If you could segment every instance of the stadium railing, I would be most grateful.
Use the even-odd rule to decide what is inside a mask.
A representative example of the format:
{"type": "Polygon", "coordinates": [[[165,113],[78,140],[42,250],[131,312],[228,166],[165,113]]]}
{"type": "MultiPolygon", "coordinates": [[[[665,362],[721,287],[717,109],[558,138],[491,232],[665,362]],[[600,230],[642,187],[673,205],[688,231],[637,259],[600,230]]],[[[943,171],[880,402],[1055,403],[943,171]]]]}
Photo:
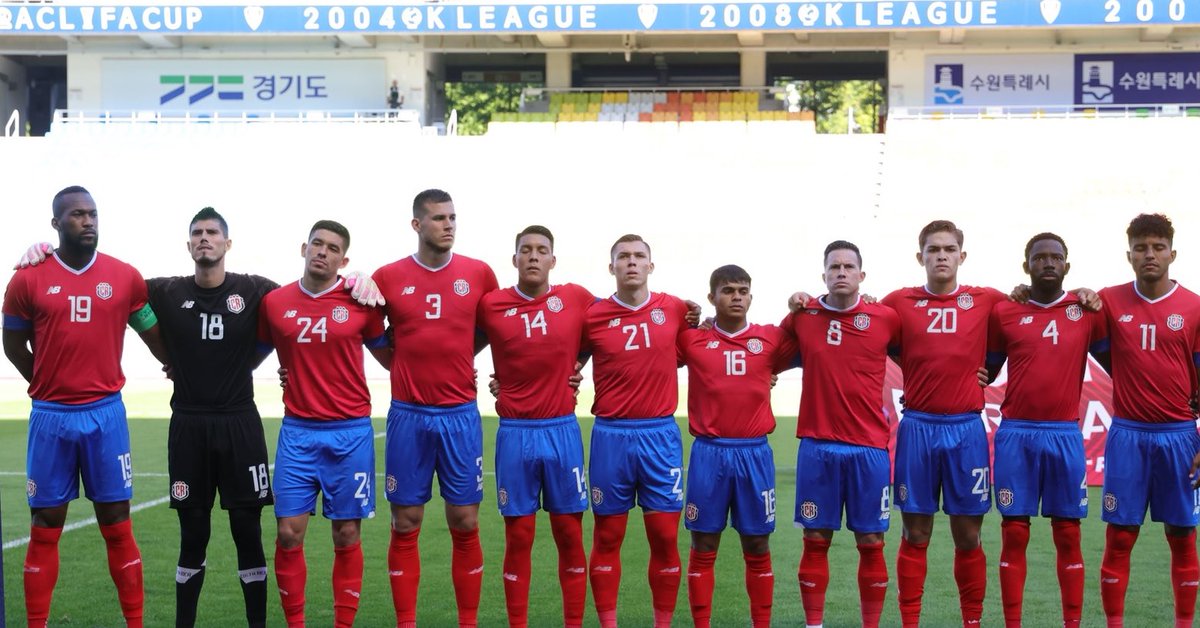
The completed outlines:
{"type": "Polygon", "coordinates": [[[56,110],[52,122],[51,133],[68,133],[81,128],[112,127],[136,127],[149,128],[157,126],[185,127],[218,126],[258,127],[280,125],[362,125],[400,127],[420,132],[419,112],[414,110],[381,110],[231,111],[206,111],[166,112],[146,110],[56,110]]]}
{"type": "Polygon", "coordinates": [[[1101,105],[1091,106],[1069,105],[1005,106],[972,107],[966,106],[898,107],[889,110],[888,117],[892,120],[994,119],[1014,119],[1065,118],[1078,119],[1101,118],[1159,118],[1200,117],[1200,104],[1138,104],[1134,105],[1101,105]]]}

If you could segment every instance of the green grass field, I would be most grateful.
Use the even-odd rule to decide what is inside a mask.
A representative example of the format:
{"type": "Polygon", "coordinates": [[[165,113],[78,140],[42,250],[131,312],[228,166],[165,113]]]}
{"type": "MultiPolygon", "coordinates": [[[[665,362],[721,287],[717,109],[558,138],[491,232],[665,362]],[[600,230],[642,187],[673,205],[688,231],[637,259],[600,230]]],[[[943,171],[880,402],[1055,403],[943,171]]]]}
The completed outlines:
{"type": "MultiPolygon", "coordinates": [[[[146,626],[172,626],[174,609],[174,576],[178,539],[177,520],[166,504],[166,420],[132,419],[136,504],[152,504],[134,515],[135,532],[145,560],[146,626]]],[[[51,613],[50,626],[123,626],[105,560],[104,545],[94,524],[66,532],[61,543],[62,569],[51,613]]],[[[28,514],[24,497],[25,421],[0,420],[0,505],[3,509],[5,598],[8,626],[24,626],[21,575],[24,545],[15,542],[28,534],[28,514]]],[[[776,585],[774,616],[776,626],[803,626],[796,574],[802,536],[791,524],[794,502],[794,418],[784,418],[772,439],[778,470],[778,529],[772,540],[776,585]]],[[[1168,571],[1169,555],[1159,525],[1147,527],[1134,555],[1134,570],[1128,600],[1129,626],[1167,626],[1173,617],[1168,571]]],[[[454,626],[456,615],[449,570],[450,546],[438,498],[434,497],[421,538],[423,565],[418,617],[423,626],[454,626]]],[[[235,555],[223,517],[217,512],[198,624],[205,626],[237,625],[243,621],[242,597],[236,579],[235,555]]],[[[384,559],[388,540],[387,504],[379,499],[379,516],[364,523],[365,579],[357,625],[373,627],[395,624],[384,559]]],[[[1034,526],[1029,552],[1029,576],[1025,601],[1025,626],[1049,626],[1060,622],[1058,589],[1048,523],[1040,520],[1034,526]]],[[[952,576],[952,547],[944,516],[939,518],[931,551],[923,619],[928,626],[950,626],[958,623],[957,595],[952,576]]],[[[624,552],[624,572],[618,618],[623,626],[648,626],[651,621],[650,595],[645,580],[647,553],[640,517],[631,517],[624,552]]],[[[480,626],[504,626],[505,620],[500,568],[503,548],[503,525],[494,504],[494,483],[488,482],[480,524],[486,563],[480,626]]],[[[859,622],[856,577],[857,554],[851,534],[845,531],[836,536],[830,555],[831,573],[825,626],[854,626],[859,622]]],[[[531,626],[561,625],[561,606],[555,572],[555,550],[544,515],[539,522],[530,609],[531,626]]],[[[716,626],[748,626],[748,606],[742,582],[742,562],[736,538],[727,538],[718,559],[714,620],[716,626]]],[[[307,616],[312,626],[332,624],[329,578],[332,550],[325,521],[313,521],[307,540],[309,575],[307,616]]],[[[1095,507],[1083,530],[1087,578],[1084,625],[1103,625],[1097,585],[1104,530],[1095,507]]],[[[999,518],[990,514],[984,528],[990,575],[984,624],[999,625],[1002,619],[996,573],[999,551],[999,518]]],[[[282,615],[272,577],[268,607],[268,625],[282,625],[282,615]]],[[[899,539],[899,513],[887,538],[886,557],[891,572],[899,539]]],[[[894,582],[885,608],[884,625],[899,625],[894,582]]],[[[690,625],[685,590],[681,587],[675,626],[690,625]]],[[[270,562],[275,532],[270,513],[264,515],[264,542],[270,562]]],[[[88,502],[76,501],[69,521],[84,520],[91,514],[88,502]]],[[[485,444],[493,444],[497,420],[485,418],[485,444]]],[[[280,421],[266,420],[267,441],[273,445],[280,421]]],[[[383,438],[378,438],[378,471],[382,471],[383,438]]],[[[586,625],[597,625],[589,599],[586,625]]],[[[686,560],[687,534],[681,530],[680,549],[686,560]]],[[[590,515],[585,517],[585,535],[590,546],[590,515]]],[[[586,440],[591,420],[581,419],[586,440]]],[[[1099,504],[1098,490],[1092,489],[1092,504],[1099,504]]],[[[376,431],[382,433],[383,419],[376,419],[376,431]]]]}

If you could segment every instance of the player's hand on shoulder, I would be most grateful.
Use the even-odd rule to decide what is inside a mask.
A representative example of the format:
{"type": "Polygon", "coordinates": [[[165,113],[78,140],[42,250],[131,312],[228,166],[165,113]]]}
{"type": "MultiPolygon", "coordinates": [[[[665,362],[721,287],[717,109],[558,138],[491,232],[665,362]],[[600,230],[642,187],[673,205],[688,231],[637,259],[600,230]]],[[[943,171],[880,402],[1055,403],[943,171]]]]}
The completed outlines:
{"type": "Polygon", "coordinates": [[[351,295],[358,303],[370,307],[385,306],[386,301],[376,283],[372,278],[361,271],[355,271],[346,276],[345,288],[350,291],[351,295]]]}
{"type": "Polygon", "coordinates": [[[861,293],[860,296],[861,299],[864,304],[875,304],[879,302],[879,299],[872,295],[865,293],[861,293]]]}
{"type": "Polygon", "coordinates": [[[715,324],[715,319],[712,317],[706,317],[702,320],[701,320],[697,326],[698,329],[707,331],[713,328],[715,324]]]}
{"type": "Polygon", "coordinates": [[[1088,288],[1078,288],[1071,291],[1078,299],[1083,307],[1090,311],[1097,312],[1102,310],[1103,304],[1101,299],[1098,293],[1088,288]]]}
{"type": "Polygon", "coordinates": [[[797,312],[806,309],[813,298],[812,296],[805,292],[796,292],[791,295],[788,300],[788,307],[790,312],[797,312]]]}
{"type": "Polygon", "coordinates": [[[17,270],[37,265],[44,261],[54,250],[53,246],[49,243],[45,242],[40,242],[30,246],[18,262],[12,269],[17,270]]]}
{"type": "Polygon", "coordinates": [[[280,388],[287,388],[288,378],[288,370],[284,367],[280,367],[277,371],[280,381],[280,388]]]}
{"type": "Polygon", "coordinates": [[[685,316],[685,320],[690,327],[696,327],[699,325],[702,312],[701,306],[696,302],[689,300],[685,300],[684,303],[689,310],[685,316]]]}
{"type": "Polygon", "coordinates": [[[1026,284],[1019,284],[1012,289],[1008,296],[1009,300],[1017,303],[1024,304],[1028,302],[1030,298],[1030,286],[1026,284]]]}

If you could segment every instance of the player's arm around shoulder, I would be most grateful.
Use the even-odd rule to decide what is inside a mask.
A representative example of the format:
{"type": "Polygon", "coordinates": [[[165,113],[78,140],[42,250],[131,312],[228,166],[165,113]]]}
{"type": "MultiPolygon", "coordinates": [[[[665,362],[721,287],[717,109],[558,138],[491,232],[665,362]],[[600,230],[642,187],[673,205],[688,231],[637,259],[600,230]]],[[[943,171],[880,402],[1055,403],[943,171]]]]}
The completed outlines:
{"type": "Polygon", "coordinates": [[[3,299],[3,320],[2,343],[7,358],[27,382],[32,382],[34,358],[34,334],[29,296],[31,292],[29,281],[31,273],[18,271],[10,280],[3,299]]]}

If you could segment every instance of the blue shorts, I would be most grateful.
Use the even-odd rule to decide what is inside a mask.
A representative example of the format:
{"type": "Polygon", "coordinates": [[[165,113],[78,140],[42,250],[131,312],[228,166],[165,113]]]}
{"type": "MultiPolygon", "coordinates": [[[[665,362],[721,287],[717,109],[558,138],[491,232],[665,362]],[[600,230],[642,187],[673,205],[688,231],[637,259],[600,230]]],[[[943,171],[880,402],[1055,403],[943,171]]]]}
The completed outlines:
{"type": "Polygon", "coordinates": [[[386,468],[385,490],[388,502],[399,505],[420,505],[430,501],[433,475],[436,470],[442,498],[453,506],[480,504],[483,494],[483,440],[480,414],[476,402],[449,407],[421,406],[393,400],[387,417],[386,468]]]}
{"type": "Polygon", "coordinates": [[[591,485],[592,508],[598,516],[625,513],[632,509],[635,502],[645,510],[664,512],[679,512],[683,507],[682,444],[680,432],[674,416],[648,419],[616,419],[596,418],[591,437],[589,478],[591,485]]]}
{"type": "Polygon", "coordinates": [[[775,470],[773,453],[765,437],[743,439],[723,438],[697,438],[692,445],[688,469],[685,526],[688,530],[705,533],[721,533],[731,517],[733,528],[742,535],[756,536],[771,534],[775,528],[775,470]]]}
{"type": "Polygon", "coordinates": [[[1088,500],[1086,477],[1086,463],[1082,435],[1077,423],[1064,421],[1038,421],[1003,418],[994,438],[994,484],[997,509],[1002,516],[1037,516],[1040,502],[1042,516],[1075,519],[1087,518],[1088,500]]]}
{"type": "Polygon", "coordinates": [[[322,493],[322,516],[332,520],[353,520],[373,517],[375,509],[374,483],[375,453],[373,428],[369,417],[340,420],[313,420],[285,416],[279,432],[274,475],[275,513],[276,517],[289,517],[315,513],[317,493],[322,493]]]}
{"type": "Polygon", "coordinates": [[[33,400],[29,423],[27,458],[27,497],[30,508],[48,508],[68,503],[79,496],[79,481],[81,476],[86,497],[93,502],[104,503],[128,501],[132,498],[132,472],[129,434],[125,411],[120,392],[93,402],[75,405],[33,400]]]}
{"type": "Polygon", "coordinates": [[[1148,423],[1114,417],[1107,438],[1105,449],[1105,470],[1102,520],[1109,524],[1138,526],[1143,523],[1148,505],[1152,521],[1180,527],[1195,527],[1200,519],[1200,492],[1192,490],[1188,476],[1192,460],[1200,446],[1200,439],[1194,422],[1148,423]]]}
{"type": "Polygon", "coordinates": [[[866,534],[887,532],[889,526],[891,505],[890,476],[891,467],[888,452],[883,449],[827,440],[803,438],[798,446],[797,461],[795,523],[809,529],[841,530],[842,513],[845,508],[847,528],[857,533],[866,534]]]}
{"type": "Polygon", "coordinates": [[[502,516],[522,516],[534,514],[542,507],[552,514],[565,514],[587,511],[588,498],[581,433],[576,416],[572,414],[552,419],[523,419],[501,418],[496,441],[495,461],[498,505],[502,516]]]}
{"type": "Polygon", "coordinates": [[[939,496],[943,497],[942,508],[949,515],[983,515],[990,510],[990,462],[987,436],[979,413],[938,415],[905,409],[898,430],[895,451],[895,504],[904,513],[933,514],[939,511],[939,496]]]}

